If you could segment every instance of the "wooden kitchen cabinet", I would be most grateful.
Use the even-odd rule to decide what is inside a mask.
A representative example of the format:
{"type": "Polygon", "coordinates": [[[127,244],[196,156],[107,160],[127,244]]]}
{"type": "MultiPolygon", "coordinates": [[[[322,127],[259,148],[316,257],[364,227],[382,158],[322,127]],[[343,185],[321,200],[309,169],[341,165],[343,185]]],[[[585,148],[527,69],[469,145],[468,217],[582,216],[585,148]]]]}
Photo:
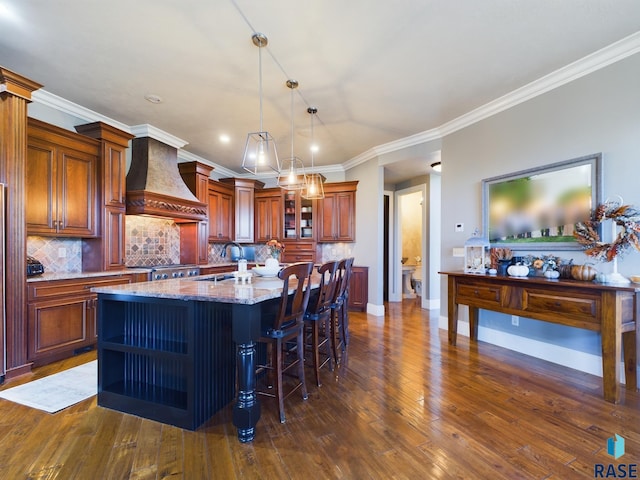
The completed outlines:
{"type": "Polygon", "coordinates": [[[234,194],[233,188],[229,186],[214,180],[209,180],[208,196],[209,218],[209,242],[221,243],[228,242],[233,240],[234,224],[234,212],[233,208],[234,194]]]}
{"type": "MultiPolygon", "coordinates": [[[[207,216],[207,220],[198,222],[180,222],[178,225],[180,229],[180,264],[196,264],[201,265],[209,263],[209,221],[212,215],[208,209],[207,216]]],[[[214,168],[200,162],[193,161],[191,162],[183,162],[178,164],[181,177],[189,189],[196,197],[200,202],[208,204],[209,186],[209,177],[214,168]]]]}
{"type": "Polygon", "coordinates": [[[35,366],[46,364],[71,356],[79,350],[92,347],[96,342],[97,328],[96,324],[97,318],[96,314],[97,294],[91,293],[91,287],[117,285],[146,280],[145,274],[124,274],[122,275],[89,277],[73,279],[27,282],[27,334],[28,340],[27,353],[28,361],[33,362],[35,366]]]}
{"type": "Polygon", "coordinates": [[[367,307],[368,299],[368,267],[358,266],[353,266],[352,268],[349,286],[348,309],[352,310],[365,312],[367,307]]]}
{"type": "Polygon", "coordinates": [[[299,189],[295,191],[285,191],[283,200],[284,216],[284,240],[315,240],[314,231],[314,221],[316,209],[316,201],[303,198],[299,189]]]}
{"type": "Polygon", "coordinates": [[[100,143],[95,140],[34,119],[29,118],[28,125],[26,176],[26,226],[28,234],[61,237],[93,237],[97,236],[97,195],[98,189],[97,178],[100,143]]]}
{"type": "Polygon", "coordinates": [[[255,241],[258,243],[265,243],[272,239],[282,240],[283,236],[283,200],[282,189],[278,188],[256,190],[255,195],[255,241]]]}
{"type": "Polygon", "coordinates": [[[85,136],[96,139],[100,142],[100,155],[98,165],[98,183],[100,187],[98,194],[98,230],[100,234],[96,238],[84,239],[82,245],[82,265],[83,271],[105,271],[122,269],[125,265],[125,225],[126,211],[125,200],[126,178],[126,151],[133,135],[101,122],[75,126],[76,131],[85,136]]]}
{"type": "Polygon", "coordinates": [[[297,240],[293,241],[284,241],[285,249],[281,256],[281,262],[285,263],[304,262],[309,262],[316,263],[316,242],[312,241],[297,240]]]}
{"type": "Polygon", "coordinates": [[[317,201],[317,208],[318,212],[316,216],[317,228],[317,241],[326,243],[335,242],[355,242],[356,207],[355,209],[357,181],[352,182],[341,182],[324,184],[325,197],[317,201]]]}
{"type": "Polygon", "coordinates": [[[262,189],[264,183],[258,180],[235,178],[224,178],[219,181],[234,188],[234,233],[233,240],[239,243],[253,243],[255,240],[255,195],[256,189],[262,189]]]}

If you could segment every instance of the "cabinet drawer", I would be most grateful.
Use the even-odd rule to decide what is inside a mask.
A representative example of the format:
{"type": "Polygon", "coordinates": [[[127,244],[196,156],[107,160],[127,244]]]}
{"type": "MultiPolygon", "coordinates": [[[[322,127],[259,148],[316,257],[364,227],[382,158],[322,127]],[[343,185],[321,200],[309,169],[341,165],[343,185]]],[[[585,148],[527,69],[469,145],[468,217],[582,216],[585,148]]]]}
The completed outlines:
{"type": "Polygon", "coordinates": [[[283,255],[282,260],[284,263],[303,262],[310,262],[315,263],[315,253],[313,252],[308,253],[302,252],[296,253],[292,252],[288,252],[283,255]]]}
{"type": "Polygon", "coordinates": [[[307,242],[299,241],[297,242],[287,242],[285,245],[285,253],[300,253],[315,252],[315,242],[307,242]]]}
{"type": "Polygon", "coordinates": [[[599,296],[580,295],[572,296],[556,295],[548,291],[539,291],[531,289],[524,289],[522,299],[522,311],[543,316],[563,317],[567,319],[571,319],[591,323],[599,323],[598,318],[600,317],[601,303],[599,296]]]}
{"type": "Polygon", "coordinates": [[[500,286],[477,285],[473,283],[459,283],[457,287],[456,296],[456,303],[474,306],[491,308],[501,306],[502,302],[502,291],[504,287],[500,286]]]}
{"type": "Polygon", "coordinates": [[[28,283],[28,301],[39,300],[68,295],[78,295],[91,294],[90,289],[97,286],[105,286],[126,284],[132,282],[132,275],[98,277],[94,277],[66,280],[37,281],[28,283]]]}

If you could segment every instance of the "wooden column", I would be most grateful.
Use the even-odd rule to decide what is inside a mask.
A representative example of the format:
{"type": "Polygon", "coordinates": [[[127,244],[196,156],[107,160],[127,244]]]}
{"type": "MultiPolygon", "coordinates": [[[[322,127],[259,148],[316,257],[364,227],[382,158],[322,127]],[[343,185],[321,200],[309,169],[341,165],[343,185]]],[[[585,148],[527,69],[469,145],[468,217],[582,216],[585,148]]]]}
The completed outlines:
{"type": "Polygon", "coordinates": [[[31,368],[27,361],[26,271],[25,177],[27,149],[27,105],[31,100],[31,93],[43,86],[0,66],[0,182],[6,183],[6,218],[5,222],[6,246],[5,274],[6,280],[5,300],[6,314],[6,363],[4,370],[7,378],[28,372],[31,368]]]}

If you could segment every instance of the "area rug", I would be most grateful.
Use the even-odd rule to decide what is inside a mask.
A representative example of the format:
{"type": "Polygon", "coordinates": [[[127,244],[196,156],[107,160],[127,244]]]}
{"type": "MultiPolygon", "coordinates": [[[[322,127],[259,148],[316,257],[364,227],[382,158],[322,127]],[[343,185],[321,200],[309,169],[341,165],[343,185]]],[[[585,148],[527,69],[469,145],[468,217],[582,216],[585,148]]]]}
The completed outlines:
{"type": "Polygon", "coordinates": [[[40,379],[39,379],[0,392],[0,398],[45,411],[50,413],[54,413],[77,403],[85,399],[97,394],[97,361],[93,361],[40,379]]]}

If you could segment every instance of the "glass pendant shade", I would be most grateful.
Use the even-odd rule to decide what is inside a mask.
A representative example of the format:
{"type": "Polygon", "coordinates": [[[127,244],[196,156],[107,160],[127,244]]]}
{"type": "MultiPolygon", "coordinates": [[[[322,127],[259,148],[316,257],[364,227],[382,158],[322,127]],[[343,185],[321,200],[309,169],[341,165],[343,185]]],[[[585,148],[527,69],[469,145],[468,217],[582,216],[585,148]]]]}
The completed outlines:
{"type": "Polygon", "coordinates": [[[294,97],[293,90],[299,86],[298,81],[289,79],[286,83],[287,87],[291,90],[291,152],[290,157],[282,161],[282,169],[278,178],[277,185],[282,188],[288,190],[301,190],[305,188],[307,183],[302,160],[294,155],[294,97]]]}
{"type": "Polygon", "coordinates": [[[267,132],[254,132],[248,134],[243,157],[242,168],[254,175],[280,173],[280,165],[277,153],[276,144],[272,136],[267,132]]]}
{"type": "Polygon", "coordinates": [[[325,198],[323,186],[324,178],[318,173],[313,173],[314,165],[314,155],[317,148],[314,141],[314,117],[317,112],[317,108],[313,107],[309,107],[307,111],[311,116],[311,144],[312,142],[311,151],[311,173],[307,175],[307,184],[301,194],[302,197],[309,200],[321,199],[325,198]]]}
{"type": "Polygon", "coordinates": [[[283,160],[283,167],[278,178],[278,186],[284,189],[291,190],[301,190],[305,188],[307,184],[307,177],[304,172],[304,166],[301,160],[296,157],[283,160]]]}
{"type": "Polygon", "coordinates": [[[323,178],[319,173],[314,173],[307,176],[307,183],[305,191],[302,196],[306,199],[312,200],[315,199],[324,199],[323,178]]]}
{"type": "Polygon", "coordinates": [[[263,129],[262,88],[262,48],[268,44],[268,39],[264,34],[258,33],[254,33],[252,37],[253,44],[258,47],[259,55],[259,90],[260,112],[260,132],[253,132],[248,134],[243,157],[242,166],[243,169],[255,175],[280,173],[280,162],[278,156],[275,142],[272,136],[263,129]]]}

